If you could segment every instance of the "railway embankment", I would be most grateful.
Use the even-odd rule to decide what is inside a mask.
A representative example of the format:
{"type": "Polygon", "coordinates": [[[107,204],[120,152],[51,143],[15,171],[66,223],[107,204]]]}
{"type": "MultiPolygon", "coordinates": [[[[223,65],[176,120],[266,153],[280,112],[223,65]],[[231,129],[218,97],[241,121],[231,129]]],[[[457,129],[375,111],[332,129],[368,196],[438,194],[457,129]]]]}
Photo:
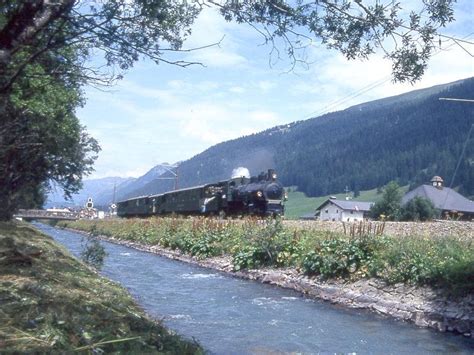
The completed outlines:
{"type": "MultiPolygon", "coordinates": [[[[370,310],[390,317],[443,331],[455,332],[474,338],[474,256],[472,224],[459,222],[417,236],[405,226],[398,234],[374,234],[381,229],[366,226],[347,226],[338,226],[343,230],[338,232],[320,227],[316,224],[299,224],[255,221],[221,222],[215,220],[195,219],[175,219],[95,221],[68,223],[62,225],[95,235],[113,242],[178,260],[225,272],[236,277],[241,277],[296,290],[310,297],[322,299],[340,306],[370,310]],[[447,235],[446,228],[458,231],[447,235]]],[[[427,226],[415,227],[429,230],[427,226]]]]}
{"type": "Polygon", "coordinates": [[[325,230],[340,233],[349,232],[352,228],[356,233],[360,230],[364,232],[372,232],[377,229],[383,231],[383,234],[399,237],[421,236],[424,237],[448,237],[474,239],[474,222],[447,220],[437,220],[430,222],[394,222],[390,221],[382,222],[378,221],[367,223],[354,222],[350,223],[346,223],[331,221],[303,221],[289,220],[284,222],[286,226],[290,226],[296,228],[325,230]]]}
{"type": "Polygon", "coordinates": [[[0,226],[0,346],[1,352],[22,353],[60,353],[79,352],[94,353],[111,352],[140,353],[173,353],[194,354],[203,352],[196,343],[184,340],[168,331],[160,324],[148,318],[136,304],[126,290],[115,283],[101,276],[94,270],[70,255],[68,251],[34,228],[24,223],[2,222],[0,226]]]}

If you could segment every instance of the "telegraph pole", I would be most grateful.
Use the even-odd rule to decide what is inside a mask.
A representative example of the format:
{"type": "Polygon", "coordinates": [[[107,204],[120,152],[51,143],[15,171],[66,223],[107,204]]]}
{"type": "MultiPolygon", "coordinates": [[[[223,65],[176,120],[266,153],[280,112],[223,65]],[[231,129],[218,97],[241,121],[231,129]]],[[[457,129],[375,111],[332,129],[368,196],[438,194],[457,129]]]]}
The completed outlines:
{"type": "MultiPolygon", "coordinates": [[[[471,134],[474,128],[474,123],[471,123],[471,126],[468,132],[468,134],[460,155],[453,175],[451,181],[450,186],[450,190],[452,187],[458,170],[462,161],[471,134]]],[[[439,98],[440,101],[452,101],[468,103],[474,103],[474,99],[472,99],[450,98],[439,98]]],[[[444,207],[448,198],[449,192],[446,195],[445,200],[443,204],[443,208],[444,207]]]]}
{"type": "Polygon", "coordinates": [[[175,181],[175,190],[178,190],[179,173],[179,165],[176,165],[175,181]]]}
{"type": "MultiPolygon", "coordinates": [[[[449,187],[452,188],[453,183],[459,167],[460,165],[466,149],[468,141],[469,141],[471,133],[472,132],[474,127],[474,123],[471,123],[471,126],[468,132],[467,138],[464,144],[458,161],[449,187]]],[[[452,98],[439,98],[440,101],[452,101],[468,103],[474,103],[473,99],[452,98]]]]}
{"type": "Polygon", "coordinates": [[[162,167],[168,172],[174,176],[172,177],[159,177],[156,179],[163,180],[167,180],[174,179],[175,183],[174,186],[174,190],[177,190],[178,188],[179,174],[179,169],[178,171],[179,165],[178,163],[174,165],[169,165],[157,164],[162,167]],[[174,169],[175,169],[175,171],[171,170],[174,169]]]}

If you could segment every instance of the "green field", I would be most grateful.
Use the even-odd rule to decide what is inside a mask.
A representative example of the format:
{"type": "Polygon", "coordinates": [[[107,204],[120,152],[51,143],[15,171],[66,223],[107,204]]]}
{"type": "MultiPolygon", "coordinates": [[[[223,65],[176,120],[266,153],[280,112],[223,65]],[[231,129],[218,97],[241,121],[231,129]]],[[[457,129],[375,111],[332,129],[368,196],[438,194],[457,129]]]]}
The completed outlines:
{"type": "MultiPolygon", "coordinates": [[[[346,193],[335,194],[318,197],[307,197],[303,192],[295,191],[295,187],[289,187],[288,200],[285,204],[285,219],[297,219],[301,216],[306,214],[311,213],[327,199],[331,196],[334,196],[338,199],[344,200],[346,197],[346,193]]],[[[354,201],[369,202],[377,202],[382,197],[382,193],[377,193],[377,189],[371,189],[373,190],[360,191],[360,196],[353,199],[354,201]]],[[[401,189],[404,194],[408,190],[408,186],[401,187],[401,189]]]]}

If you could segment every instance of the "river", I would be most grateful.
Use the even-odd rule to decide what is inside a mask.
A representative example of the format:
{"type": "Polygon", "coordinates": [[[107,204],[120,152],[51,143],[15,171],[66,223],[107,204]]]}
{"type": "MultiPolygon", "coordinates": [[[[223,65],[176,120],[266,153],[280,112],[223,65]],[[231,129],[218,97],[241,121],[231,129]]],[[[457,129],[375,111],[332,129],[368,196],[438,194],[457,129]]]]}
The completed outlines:
{"type": "MultiPolygon", "coordinates": [[[[167,327],[189,338],[194,338],[206,349],[215,354],[275,354],[291,352],[304,353],[335,353],[410,354],[457,353],[474,354],[474,340],[447,333],[440,333],[430,329],[419,328],[414,325],[388,319],[366,311],[346,309],[320,301],[308,299],[295,292],[256,282],[236,278],[207,269],[107,242],[102,242],[108,254],[102,271],[103,275],[122,284],[126,287],[148,314],[155,318],[162,319],[167,327]]],[[[83,248],[85,240],[82,235],[40,224],[34,225],[68,248],[77,257],[83,248]]]]}

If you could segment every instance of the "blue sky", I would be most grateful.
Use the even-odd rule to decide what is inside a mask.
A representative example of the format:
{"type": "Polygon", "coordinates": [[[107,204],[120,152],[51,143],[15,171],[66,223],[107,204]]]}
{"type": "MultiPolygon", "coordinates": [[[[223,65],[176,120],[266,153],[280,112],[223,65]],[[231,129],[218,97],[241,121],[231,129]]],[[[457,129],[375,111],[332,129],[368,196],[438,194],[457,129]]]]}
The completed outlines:
{"type": "MultiPolygon", "coordinates": [[[[474,59],[464,50],[451,42],[443,43],[443,50],[433,56],[423,79],[414,85],[406,84],[392,84],[391,79],[391,63],[378,54],[365,61],[348,61],[341,55],[318,44],[313,45],[306,50],[310,67],[296,67],[293,71],[288,60],[279,61],[270,55],[271,48],[262,44],[262,39],[256,31],[246,26],[226,22],[214,10],[210,9],[203,12],[192,27],[193,33],[185,44],[186,48],[198,47],[221,41],[220,45],[181,55],[183,59],[202,62],[206,67],[196,66],[185,68],[164,64],[157,65],[149,61],[141,61],[115,86],[104,91],[90,87],[86,88],[87,105],[77,112],[80,120],[101,145],[102,150],[95,166],[95,172],[88,178],[97,178],[109,176],[138,177],[158,163],[186,160],[217,143],[260,131],[274,126],[318,116],[326,112],[341,110],[355,104],[469,77],[474,75],[474,59]]],[[[474,5],[472,0],[459,0],[455,12],[456,21],[441,32],[445,34],[474,41],[474,5]]],[[[474,54],[474,46],[463,43],[464,48],[474,54]]]]}

